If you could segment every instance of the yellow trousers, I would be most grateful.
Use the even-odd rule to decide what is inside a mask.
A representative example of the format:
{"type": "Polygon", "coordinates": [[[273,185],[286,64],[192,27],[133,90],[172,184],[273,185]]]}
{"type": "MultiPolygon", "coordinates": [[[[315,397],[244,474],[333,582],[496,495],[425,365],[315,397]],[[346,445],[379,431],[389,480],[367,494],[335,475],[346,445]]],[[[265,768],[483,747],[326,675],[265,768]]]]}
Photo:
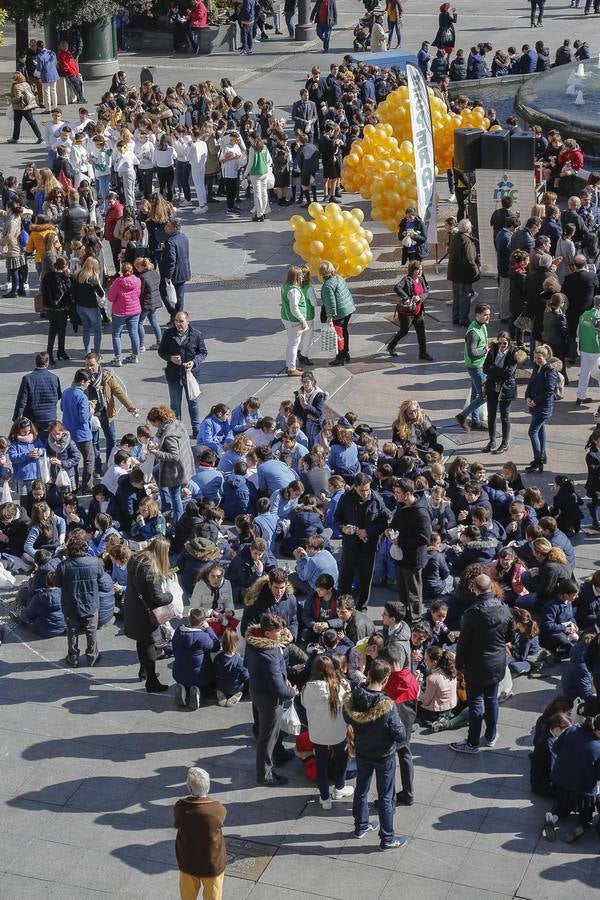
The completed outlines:
{"type": "Polygon", "coordinates": [[[217,876],[200,878],[180,871],[179,887],[181,900],[196,900],[201,888],[203,889],[203,900],[221,900],[222,896],[224,876],[224,872],[217,876]]]}

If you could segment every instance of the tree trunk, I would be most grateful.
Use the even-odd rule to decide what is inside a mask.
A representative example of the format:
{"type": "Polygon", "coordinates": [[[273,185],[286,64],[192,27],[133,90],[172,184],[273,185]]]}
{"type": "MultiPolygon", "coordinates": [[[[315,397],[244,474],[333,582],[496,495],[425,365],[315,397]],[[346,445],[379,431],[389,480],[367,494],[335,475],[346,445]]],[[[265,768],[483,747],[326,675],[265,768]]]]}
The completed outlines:
{"type": "Polygon", "coordinates": [[[16,40],[15,44],[16,62],[19,52],[25,52],[28,47],[29,38],[28,33],[28,18],[15,20],[15,34],[16,40]]]}

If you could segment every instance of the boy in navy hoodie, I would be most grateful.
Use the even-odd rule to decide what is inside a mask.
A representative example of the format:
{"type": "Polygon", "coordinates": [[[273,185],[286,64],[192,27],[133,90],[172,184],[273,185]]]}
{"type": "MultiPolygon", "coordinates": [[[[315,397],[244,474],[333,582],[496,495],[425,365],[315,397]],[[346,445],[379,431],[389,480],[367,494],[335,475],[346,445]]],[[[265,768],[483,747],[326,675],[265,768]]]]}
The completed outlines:
{"type": "Polygon", "coordinates": [[[402,847],[407,843],[407,838],[394,834],[394,803],[396,756],[396,745],[406,741],[406,731],[400,720],[395,702],[383,693],[392,669],[388,663],[379,659],[373,659],[365,687],[353,685],[351,697],[345,700],[343,710],[345,721],[353,727],[357,768],[357,779],[353,805],[353,812],[355,825],[354,836],[359,839],[377,828],[377,822],[368,816],[368,794],[373,774],[376,773],[378,802],[380,849],[384,850],[402,847]]]}
{"type": "Polygon", "coordinates": [[[226,519],[234,521],[237,515],[249,513],[254,514],[256,510],[257,489],[247,478],[247,464],[243,461],[239,461],[234,464],[233,472],[224,476],[222,491],[222,506],[226,519]]]}

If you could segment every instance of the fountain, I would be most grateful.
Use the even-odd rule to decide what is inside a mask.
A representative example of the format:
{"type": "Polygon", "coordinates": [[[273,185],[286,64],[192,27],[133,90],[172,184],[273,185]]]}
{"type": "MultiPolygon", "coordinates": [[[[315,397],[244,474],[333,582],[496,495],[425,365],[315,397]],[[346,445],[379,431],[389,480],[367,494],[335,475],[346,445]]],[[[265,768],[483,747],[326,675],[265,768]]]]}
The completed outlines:
{"type": "Polygon", "coordinates": [[[562,137],[574,137],[582,148],[586,157],[586,169],[598,164],[600,156],[600,56],[598,66],[588,67],[587,73],[582,62],[549,69],[545,72],[535,75],[521,85],[516,95],[515,108],[521,118],[531,125],[540,125],[545,132],[554,128],[560,130],[562,137]],[[574,103],[565,103],[565,95],[573,97],[574,103]],[[594,163],[592,157],[597,157],[594,163]]]}

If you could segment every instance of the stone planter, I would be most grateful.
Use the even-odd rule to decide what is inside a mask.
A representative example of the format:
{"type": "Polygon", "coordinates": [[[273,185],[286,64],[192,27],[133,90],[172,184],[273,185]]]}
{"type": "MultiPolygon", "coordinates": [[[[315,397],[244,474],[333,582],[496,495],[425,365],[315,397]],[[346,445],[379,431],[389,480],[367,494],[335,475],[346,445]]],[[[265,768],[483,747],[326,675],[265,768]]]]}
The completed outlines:
{"type": "MultiPolygon", "coordinates": [[[[128,46],[137,51],[150,51],[168,54],[173,52],[173,40],[171,30],[164,21],[149,20],[145,22],[138,20],[126,29],[126,38],[128,46]],[[147,27],[151,24],[157,27],[147,27]]],[[[199,55],[209,55],[213,52],[221,50],[230,51],[237,49],[236,38],[236,23],[227,23],[219,26],[210,25],[198,31],[199,55]]],[[[175,54],[184,58],[192,53],[175,54]]]]}

